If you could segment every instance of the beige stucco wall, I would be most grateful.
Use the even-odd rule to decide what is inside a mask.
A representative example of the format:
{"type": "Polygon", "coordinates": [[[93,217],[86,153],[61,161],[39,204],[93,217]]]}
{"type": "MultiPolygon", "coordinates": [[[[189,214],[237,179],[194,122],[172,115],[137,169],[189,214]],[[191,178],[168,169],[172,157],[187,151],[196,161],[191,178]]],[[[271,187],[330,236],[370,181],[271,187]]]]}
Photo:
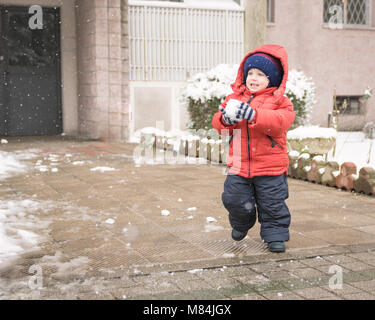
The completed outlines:
{"type": "MultiPolygon", "coordinates": [[[[375,28],[355,29],[343,29],[333,30],[323,24],[323,0],[311,1],[289,0],[275,0],[275,24],[267,27],[266,44],[273,43],[283,45],[286,49],[289,56],[290,68],[295,68],[303,71],[307,76],[312,77],[316,85],[317,102],[313,116],[313,123],[326,126],[328,112],[331,111],[334,89],[336,85],[338,95],[362,95],[367,86],[375,89],[375,62],[374,58],[375,48],[375,28]]],[[[375,121],[375,97],[368,100],[368,110],[367,121],[375,121]]],[[[375,1],[372,0],[373,23],[375,27],[375,1]]]]}
{"type": "MultiPolygon", "coordinates": [[[[61,65],[62,97],[63,129],[65,134],[72,135],[77,135],[78,124],[77,107],[78,106],[77,77],[76,44],[75,11],[74,13],[75,0],[38,0],[37,4],[43,6],[55,6],[60,7],[61,21],[61,51],[62,67],[61,65]]],[[[7,0],[9,1],[0,0],[0,4],[9,5],[17,5],[28,6],[36,4],[34,0],[7,0]]]]}

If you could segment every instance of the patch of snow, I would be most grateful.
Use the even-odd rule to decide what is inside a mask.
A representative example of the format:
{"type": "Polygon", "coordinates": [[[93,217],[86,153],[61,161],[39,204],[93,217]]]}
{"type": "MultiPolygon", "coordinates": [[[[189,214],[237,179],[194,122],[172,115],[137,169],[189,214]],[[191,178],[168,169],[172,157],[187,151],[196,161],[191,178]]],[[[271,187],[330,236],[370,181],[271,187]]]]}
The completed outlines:
{"type": "Polygon", "coordinates": [[[315,156],[314,156],[312,160],[314,160],[320,162],[324,161],[324,160],[323,156],[319,155],[315,156]]]}
{"type": "Polygon", "coordinates": [[[63,262],[63,255],[61,251],[57,251],[54,256],[46,256],[42,257],[38,263],[41,267],[46,266],[53,266],[57,267],[57,272],[52,274],[58,276],[63,276],[69,273],[79,274],[83,275],[86,274],[87,264],[91,261],[87,257],[83,257],[83,256],[71,259],[72,260],[63,262]]]}
{"type": "Polygon", "coordinates": [[[52,217],[49,217],[49,213],[54,211],[57,208],[65,214],[70,214],[74,213],[75,217],[84,220],[92,219],[90,220],[100,219],[99,213],[97,217],[87,214],[88,208],[73,206],[66,202],[60,202],[44,200],[40,201],[28,199],[22,200],[0,200],[0,267],[4,264],[9,263],[20,254],[26,251],[37,249],[40,242],[48,237],[49,232],[48,227],[52,221],[52,217]]]}
{"type": "Polygon", "coordinates": [[[294,157],[298,157],[299,156],[299,152],[295,150],[293,150],[289,152],[289,155],[294,157]]]}
{"type": "Polygon", "coordinates": [[[208,224],[210,225],[205,225],[205,232],[209,232],[216,231],[224,230],[225,229],[221,226],[214,225],[208,224]]]}
{"type": "Polygon", "coordinates": [[[85,161],[73,161],[72,164],[75,165],[81,165],[85,164],[85,161]]]}
{"type": "Polygon", "coordinates": [[[170,215],[170,211],[165,209],[164,209],[161,211],[161,215],[165,216],[169,216],[170,215]]]}
{"type": "Polygon", "coordinates": [[[194,274],[199,272],[203,272],[203,269],[195,269],[191,270],[186,271],[191,274],[194,274]]]}
{"type": "Polygon", "coordinates": [[[24,153],[16,152],[8,152],[0,151],[0,180],[10,177],[17,174],[21,174],[26,172],[29,167],[25,164],[20,161],[25,160],[32,158],[36,156],[35,154],[31,154],[26,151],[24,153]]]}
{"type": "Polygon", "coordinates": [[[211,222],[217,222],[217,220],[213,217],[206,217],[206,221],[210,223],[211,222]]]}
{"type": "Polygon", "coordinates": [[[110,218],[111,219],[107,219],[105,222],[105,223],[110,224],[114,224],[115,222],[115,220],[110,218]]]}
{"type": "Polygon", "coordinates": [[[374,143],[374,140],[366,139],[364,132],[338,132],[336,140],[336,149],[334,157],[333,154],[333,149],[328,155],[328,161],[336,161],[340,165],[345,162],[352,162],[356,164],[357,168],[357,173],[363,167],[373,167],[375,170],[375,145],[373,146],[370,155],[370,147],[371,143],[374,143]]]}
{"type": "Polygon", "coordinates": [[[118,170],[113,168],[107,167],[96,167],[89,170],[92,171],[98,171],[102,173],[110,171],[114,171],[118,170]]]}
{"type": "Polygon", "coordinates": [[[300,154],[298,158],[309,159],[310,157],[311,156],[307,153],[303,153],[301,154],[300,154]]]}

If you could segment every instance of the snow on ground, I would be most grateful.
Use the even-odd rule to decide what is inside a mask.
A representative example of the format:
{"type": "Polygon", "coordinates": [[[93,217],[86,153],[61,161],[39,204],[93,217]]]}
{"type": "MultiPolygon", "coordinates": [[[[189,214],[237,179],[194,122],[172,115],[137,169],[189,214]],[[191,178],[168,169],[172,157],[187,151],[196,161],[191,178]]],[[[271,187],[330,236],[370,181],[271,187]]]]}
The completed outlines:
{"type": "Polygon", "coordinates": [[[38,155],[35,153],[40,151],[35,149],[31,149],[27,150],[12,152],[0,151],[0,181],[4,179],[8,178],[14,175],[19,174],[25,173],[28,169],[28,165],[22,162],[22,160],[26,160],[34,158],[38,155]]]}
{"type": "Polygon", "coordinates": [[[42,230],[49,226],[49,222],[41,221],[38,217],[40,210],[47,211],[51,210],[51,202],[47,201],[21,200],[0,200],[0,266],[10,259],[15,257],[24,251],[32,248],[36,248],[37,243],[39,243],[43,237],[31,231],[42,230]]]}
{"type": "MultiPolygon", "coordinates": [[[[108,224],[113,224],[116,220],[100,217],[94,217],[86,212],[84,208],[73,206],[67,203],[48,201],[41,201],[33,197],[26,199],[18,199],[14,200],[0,199],[0,267],[27,250],[36,248],[48,232],[48,227],[52,220],[48,218],[49,211],[58,209],[68,216],[73,213],[77,218],[104,221],[108,224]]],[[[26,150],[10,152],[0,151],[0,185],[3,180],[15,175],[24,174],[30,169],[34,169],[44,172],[48,171],[53,172],[58,171],[57,167],[60,161],[70,161],[72,156],[68,154],[62,156],[51,154],[35,163],[25,161],[40,156],[40,150],[31,150],[26,150]]],[[[358,170],[366,165],[375,168],[375,145],[369,155],[370,147],[372,140],[366,139],[363,132],[337,132],[337,142],[335,156],[332,151],[328,154],[328,161],[337,161],[340,165],[344,162],[354,162],[357,166],[358,170]]],[[[222,226],[214,225],[215,219],[207,216],[204,232],[223,230],[222,226]]],[[[116,170],[108,167],[95,167],[90,170],[104,173],[116,170]]],[[[90,162],[76,161],[71,164],[76,165],[83,165],[90,162]]],[[[86,261],[72,261],[72,266],[86,261]]],[[[161,214],[167,216],[170,212],[164,209],[161,214]]],[[[195,211],[197,207],[191,207],[186,211],[195,211]]],[[[127,234],[132,230],[124,228],[123,232],[127,234]]],[[[178,198],[177,202],[182,202],[182,198],[178,198]]],[[[193,219],[192,214],[186,219],[193,219]]],[[[197,164],[201,162],[194,159],[197,164]]]]}
{"type": "Polygon", "coordinates": [[[53,212],[57,210],[63,214],[58,220],[70,219],[69,216],[74,213],[76,219],[99,221],[103,220],[103,213],[99,212],[97,215],[93,215],[91,210],[86,207],[77,207],[68,202],[61,202],[45,200],[39,200],[33,195],[31,199],[11,200],[0,200],[0,267],[2,267],[24,252],[33,249],[37,249],[39,244],[47,238],[50,231],[48,227],[53,221],[53,212]]]}
{"type": "Polygon", "coordinates": [[[366,139],[364,132],[338,132],[337,134],[335,155],[333,158],[333,150],[328,155],[328,161],[337,161],[340,165],[344,162],[352,162],[356,164],[358,171],[363,167],[373,167],[375,170],[375,140],[366,139]],[[371,155],[369,153],[371,142],[371,140],[374,144],[372,148],[371,155]],[[370,156],[370,161],[368,162],[370,156]]]}
{"type": "Polygon", "coordinates": [[[105,167],[96,167],[89,170],[92,171],[98,171],[102,173],[110,171],[116,171],[116,169],[115,168],[105,167]]]}
{"type": "MultiPolygon", "coordinates": [[[[35,195],[24,199],[21,195],[14,199],[6,199],[4,196],[0,201],[0,267],[3,267],[24,252],[33,249],[37,249],[39,244],[47,237],[49,231],[48,227],[54,219],[48,215],[52,212],[57,210],[64,215],[58,219],[68,219],[71,214],[76,218],[83,220],[103,221],[103,214],[99,212],[95,216],[87,207],[78,207],[68,202],[46,201],[38,200],[35,195]]],[[[35,162],[27,161],[40,156],[42,152],[38,149],[29,149],[10,152],[0,150],[0,185],[4,180],[13,176],[25,174],[31,170],[37,170],[41,173],[48,172],[58,172],[57,166],[62,162],[70,162],[72,154],[58,155],[51,153],[35,162]]],[[[98,171],[103,172],[116,170],[111,168],[96,167],[93,171],[98,171]]],[[[74,165],[82,165],[90,161],[77,163],[74,165]]],[[[107,219],[106,223],[111,223],[111,219],[107,219]]],[[[2,144],[6,144],[3,140],[2,144]]]]}

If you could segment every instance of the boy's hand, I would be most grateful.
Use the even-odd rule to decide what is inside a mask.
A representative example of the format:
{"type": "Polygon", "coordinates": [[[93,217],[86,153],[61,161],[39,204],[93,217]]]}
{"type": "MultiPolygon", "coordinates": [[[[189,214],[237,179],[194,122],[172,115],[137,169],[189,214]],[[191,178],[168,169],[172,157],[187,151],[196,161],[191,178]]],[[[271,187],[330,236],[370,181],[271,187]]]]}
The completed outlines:
{"type": "Polygon", "coordinates": [[[224,108],[221,106],[219,106],[219,109],[222,113],[222,117],[224,122],[229,125],[233,125],[238,123],[238,118],[237,120],[234,116],[228,115],[224,108]]]}
{"type": "Polygon", "coordinates": [[[251,122],[255,115],[255,111],[247,104],[243,102],[237,111],[236,115],[237,119],[245,119],[251,122]]]}

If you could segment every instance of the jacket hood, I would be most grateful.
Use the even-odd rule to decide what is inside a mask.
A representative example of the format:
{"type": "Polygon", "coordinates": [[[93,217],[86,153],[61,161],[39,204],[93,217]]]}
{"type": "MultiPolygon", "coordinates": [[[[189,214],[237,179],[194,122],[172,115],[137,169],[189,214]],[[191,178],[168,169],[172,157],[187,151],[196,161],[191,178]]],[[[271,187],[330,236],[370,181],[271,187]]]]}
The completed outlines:
{"type": "Polygon", "coordinates": [[[284,95],[286,88],[286,84],[288,77],[288,56],[285,48],[279,45],[263,45],[252,51],[247,54],[243,59],[239,67],[238,73],[235,82],[231,86],[234,93],[239,94],[246,90],[246,86],[244,83],[244,76],[243,72],[246,59],[250,56],[257,53],[265,53],[273,56],[279,59],[283,68],[284,73],[282,81],[279,87],[274,91],[273,95],[280,97],[284,95]]]}

